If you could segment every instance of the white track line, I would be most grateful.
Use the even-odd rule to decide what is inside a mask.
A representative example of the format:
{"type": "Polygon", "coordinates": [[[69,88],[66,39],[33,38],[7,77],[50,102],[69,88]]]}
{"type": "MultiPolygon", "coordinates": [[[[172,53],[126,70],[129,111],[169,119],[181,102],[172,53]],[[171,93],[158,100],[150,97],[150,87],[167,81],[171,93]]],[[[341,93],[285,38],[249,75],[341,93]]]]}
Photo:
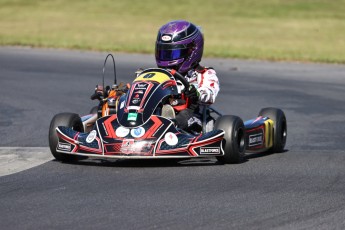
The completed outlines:
{"type": "Polygon", "coordinates": [[[10,175],[39,165],[44,163],[53,159],[53,157],[48,147],[0,147],[0,176],[10,175]]]}

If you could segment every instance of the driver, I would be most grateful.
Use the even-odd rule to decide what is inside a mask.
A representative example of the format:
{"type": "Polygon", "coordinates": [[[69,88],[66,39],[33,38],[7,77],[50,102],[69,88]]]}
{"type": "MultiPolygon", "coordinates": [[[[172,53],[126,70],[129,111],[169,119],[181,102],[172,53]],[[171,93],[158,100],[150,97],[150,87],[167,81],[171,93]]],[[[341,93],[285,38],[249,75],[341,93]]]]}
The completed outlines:
{"type": "Polygon", "coordinates": [[[201,120],[197,114],[199,105],[199,103],[212,104],[214,103],[219,91],[219,82],[214,69],[210,67],[204,67],[199,64],[202,58],[204,42],[203,35],[199,27],[187,21],[179,20],[169,22],[161,27],[159,30],[156,42],[155,55],[157,66],[161,68],[167,68],[176,70],[183,75],[190,84],[190,88],[185,90],[185,95],[189,102],[183,106],[178,103],[184,100],[175,100],[171,102],[176,112],[177,112],[176,119],[178,127],[184,130],[200,132],[202,129],[202,124],[201,120]]]}

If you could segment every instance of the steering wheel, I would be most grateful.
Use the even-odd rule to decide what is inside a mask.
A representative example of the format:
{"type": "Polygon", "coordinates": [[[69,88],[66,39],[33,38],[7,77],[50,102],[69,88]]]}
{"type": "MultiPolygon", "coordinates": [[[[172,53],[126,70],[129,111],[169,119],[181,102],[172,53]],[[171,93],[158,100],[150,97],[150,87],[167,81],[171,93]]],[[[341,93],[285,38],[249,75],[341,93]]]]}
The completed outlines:
{"type": "Polygon", "coordinates": [[[189,83],[180,73],[175,70],[171,69],[169,69],[169,71],[177,80],[181,81],[181,82],[184,86],[184,90],[183,90],[184,92],[187,88],[188,90],[190,85],[189,83]]]}

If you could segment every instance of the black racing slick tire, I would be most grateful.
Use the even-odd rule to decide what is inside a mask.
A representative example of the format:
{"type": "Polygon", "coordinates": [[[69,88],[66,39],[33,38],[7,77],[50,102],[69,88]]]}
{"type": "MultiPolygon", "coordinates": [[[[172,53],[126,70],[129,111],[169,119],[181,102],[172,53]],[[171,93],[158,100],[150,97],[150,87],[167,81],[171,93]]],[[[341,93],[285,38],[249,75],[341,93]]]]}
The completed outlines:
{"type": "Polygon", "coordinates": [[[283,152],[285,147],[287,136],[287,123],[286,118],[284,113],[281,109],[273,108],[264,108],[259,112],[259,116],[267,117],[274,121],[273,130],[273,145],[269,152],[274,153],[279,153],[283,152]]]}
{"type": "Polygon", "coordinates": [[[57,146],[58,142],[58,138],[57,134],[56,129],[59,126],[64,126],[69,127],[76,131],[83,132],[84,132],[83,124],[82,123],[81,119],[78,114],[70,113],[61,113],[54,116],[50,124],[49,133],[49,146],[52,154],[56,160],[66,162],[70,162],[82,159],[85,159],[82,157],[76,156],[68,154],[60,153],[56,151],[57,146]]]}
{"type": "Polygon", "coordinates": [[[217,160],[222,163],[233,163],[231,164],[242,163],[245,152],[246,141],[245,134],[245,128],[242,119],[236,116],[229,115],[225,115],[217,119],[214,128],[215,129],[225,130],[224,138],[223,142],[224,156],[217,157],[217,160]]]}

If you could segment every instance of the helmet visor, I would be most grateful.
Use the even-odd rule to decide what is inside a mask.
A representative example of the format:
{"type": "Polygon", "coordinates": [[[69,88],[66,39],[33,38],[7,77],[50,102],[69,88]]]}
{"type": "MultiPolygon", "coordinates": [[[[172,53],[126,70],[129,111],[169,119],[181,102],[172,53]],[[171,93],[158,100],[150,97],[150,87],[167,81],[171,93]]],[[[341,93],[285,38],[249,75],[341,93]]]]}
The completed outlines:
{"type": "Polygon", "coordinates": [[[161,49],[157,49],[156,52],[156,59],[163,61],[170,61],[183,58],[187,56],[188,56],[189,50],[189,48],[184,48],[180,49],[164,49],[166,50],[161,49]]]}

